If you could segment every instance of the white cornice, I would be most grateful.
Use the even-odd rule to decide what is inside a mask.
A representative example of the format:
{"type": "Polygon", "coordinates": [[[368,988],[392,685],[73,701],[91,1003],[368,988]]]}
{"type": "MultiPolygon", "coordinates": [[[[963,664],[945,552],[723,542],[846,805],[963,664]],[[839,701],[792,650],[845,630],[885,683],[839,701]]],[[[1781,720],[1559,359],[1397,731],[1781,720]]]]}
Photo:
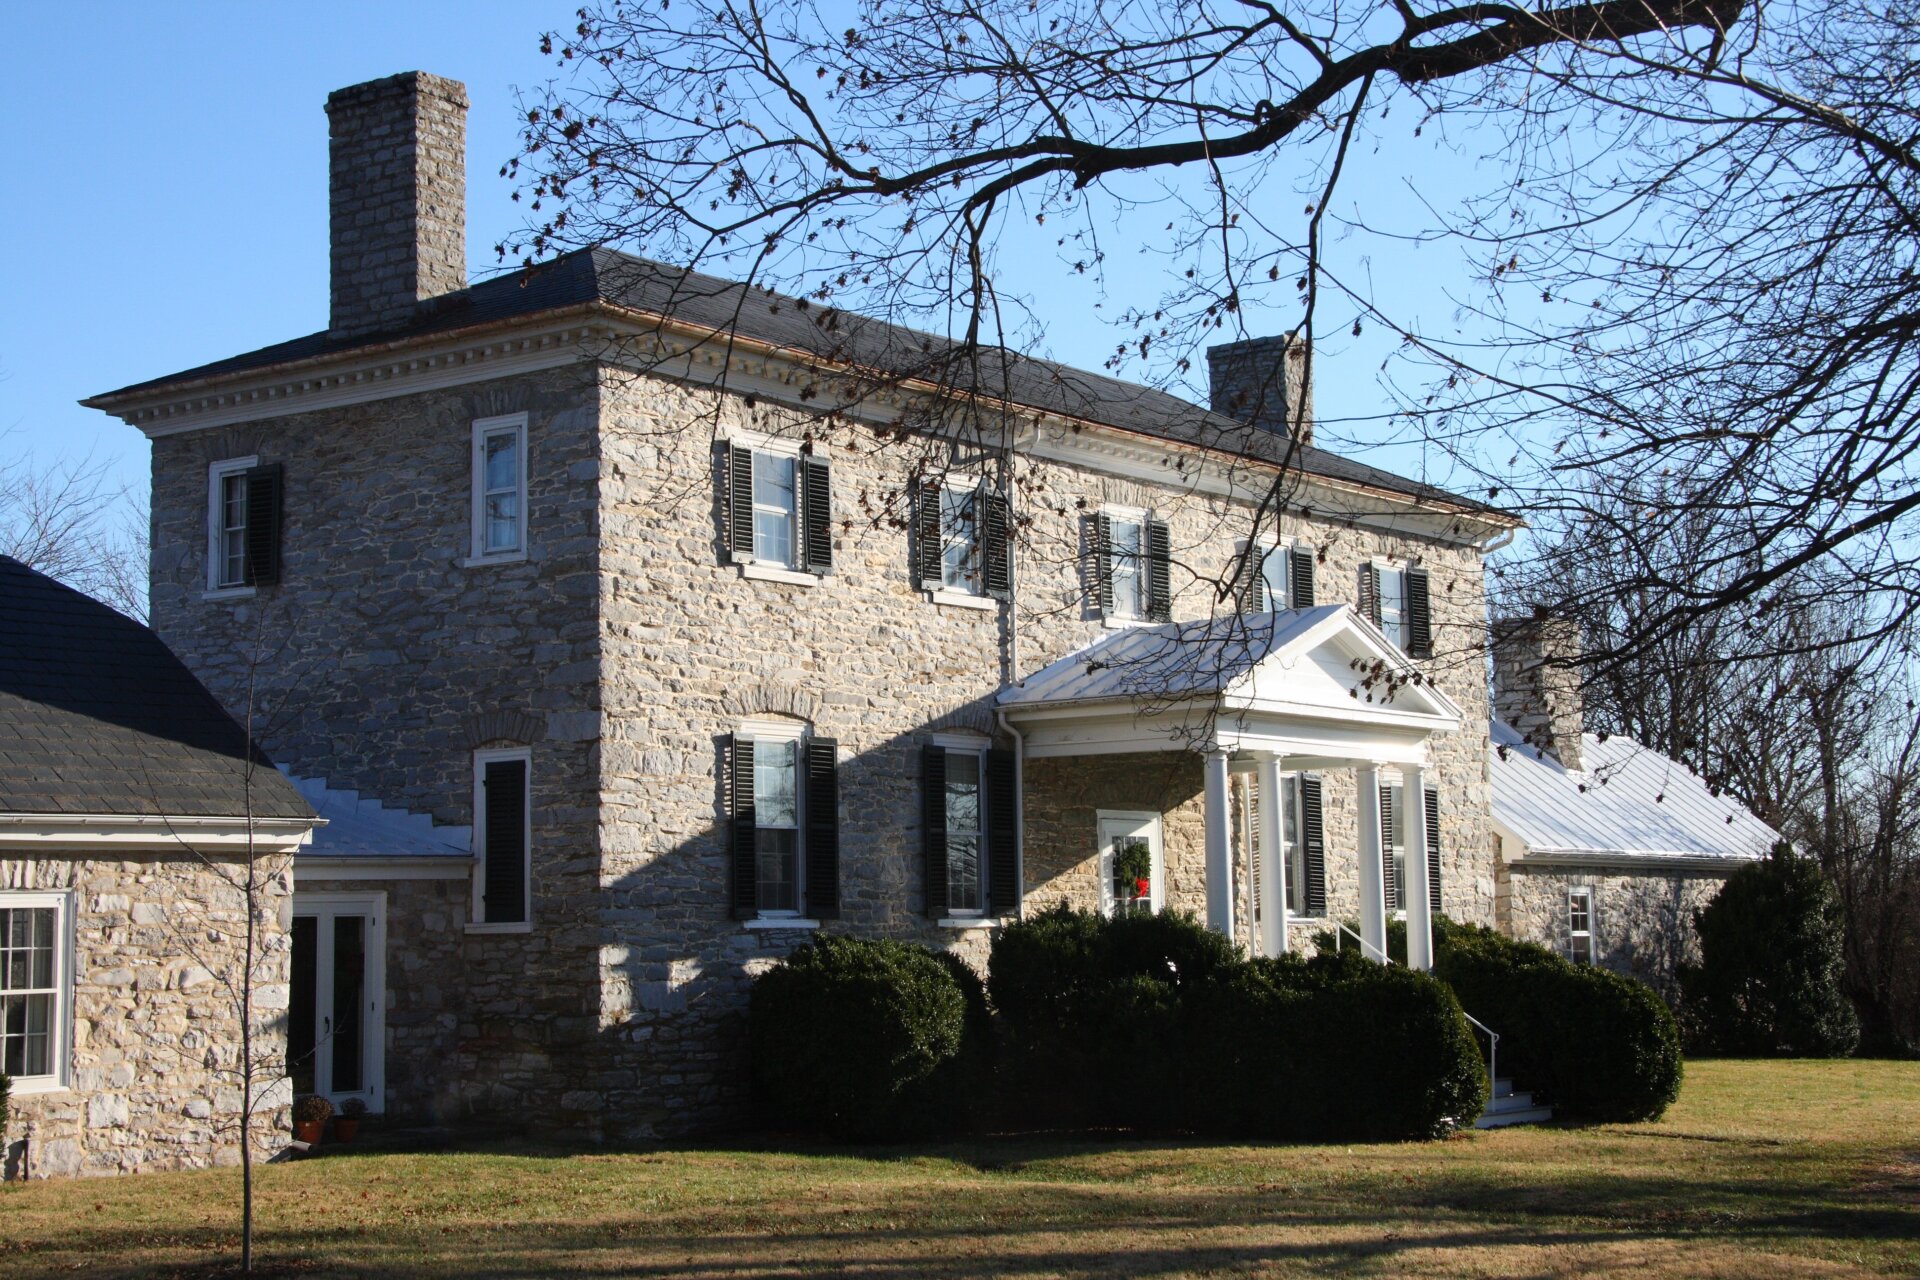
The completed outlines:
{"type": "Polygon", "coordinates": [[[325,823],[320,819],[88,814],[0,813],[0,849],[52,852],[61,847],[85,849],[103,847],[118,850],[220,852],[292,853],[309,841],[314,828],[325,823]]]}

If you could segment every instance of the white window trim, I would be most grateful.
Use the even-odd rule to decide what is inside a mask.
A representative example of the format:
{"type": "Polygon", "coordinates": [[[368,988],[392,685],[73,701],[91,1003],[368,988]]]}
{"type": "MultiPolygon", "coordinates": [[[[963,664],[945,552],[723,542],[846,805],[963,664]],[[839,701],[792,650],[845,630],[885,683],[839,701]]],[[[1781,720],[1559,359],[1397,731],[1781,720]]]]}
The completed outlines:
{"type": "Polygon", "coordinates": [[[947,588],[941,588],[926,592],[927,599],[936,605],[982,611],[996,611],[999,607],[999,601],[991,596],[969,593],[947,588]]]}
{"type": "Polygon", "coordinates": [[[972,475],[961,473],[942,477],[940,484],[942,499],[940,530],[940,552],[941,574],[940,585],[928,588],[925,595],[932,603],[987,610],[997,609],[999,602],[985,593],[984,538],[984,509],[977,504],[975,511],[975,551],[980,560],[980,591],[971,591],[946,585],[944,580],[946,541],[944,494],[951,492],[973,496],[978,504],[987,492],[984,480],[972,475]]]}
{"type": "MultiPolygon", "coordinates": [[[[767,718],[748,718],[740,721],[736,729],[736,738],[759,742],[791,742],[795,744],[796,900],[805,903],[806,824],[804,775],[805,769],[804,751],[812,727],[805,721],[767,718]]],[[[819,922],[804,916],[801,910],[760,909],[756,907],[756,915],[741,922],[745,929],[818,929],[819,922]]]]}
{"type": "Polygon", "coordinates": [[[12,1094],[15,1098],[64,1092],[71,1088],[72,1039],[75,991],[75,900],[72,891],[0,891],[0,907],[52,908],[56,911],[53,986],[55,998],[50,1030],[53,1071],[45,1075],[13,1077],[12,1094]]]}
{"type": "MultiPolygon", "coordinates": [[[[1117,591],[1115,595],[1116,605],[1113,611],[1103,611],[1103,623],[1109,629],[1117,629],[1148,624],[1148,612],[1150,589],[1147,581],[1148,571],[1148,530],[1153,518],[1152,509],[1103,504],[1099,511],[1110,523],[1134,523],[1140,527],[1140,543],[1137,562],[1140,586],[1140,608],[1137,613],[1125,614],[1119,612],[1117,591]]],[[[1109,574],[1118,558],[1110,545],[1108,552],[1109,563],[1107,567],[1109,574]]]]}
{"type": "Polygon", "coordinates": [[[471,476],[469,557],[462,563],[467,567],[523,561],[527,559],[530,540],[530,514],[528,500],[528,413],[524,412],[474,419],[471,429],[471,476]],[[512,429],[517,435],[518,546],[510,549],[488,550],[485,544],[484,498],[485,494],[484,441],[487,436],[512,429]]]}
{"type": "MultiPolygon", "coordinates": [[[[1291,592],[1290,562],[1285,559],[1299,540],[1293,537],[1277,538],[1271,535],[1261,535],[1251,540],[1241,539],[1235,541],[1235,556],[1245,557],[1250,545],[1262,551],[1261,567],[1267,559],[1276,556],[1281,557],[1281,575],[1286,593],[1290,596],[1291,592]]],[[[1271,601],[1266,612],[1274,612],[1271,601]]],[[[1292,608],[1290,601],[1283,608],[1292,608]]],[[[1255,577],[1260,577],[1256,567],[1255,577]]]]}
{"type": "MultiPolygon", "coordinates": [[[[984,826],[985,816],[986,752],[991,748],[991,740],[983,735],[967,732],[949,732],[930,735],[930,745],[947,753],[970,754],[979,756],[979,779],[982,792],[981,827],[976,833],[983,857],[987,852],[987,833],[984,826]]],[[[938,927],[951,928],[977,927],[979,921],[992,921],[985,909],[957,910],[950,907],[950,896],[947,915],[937,920],[938,927]]],[[[988,888],[983,879],[981,888],[983,900],[988,895],[988,888]]]]}
{"type": "Polygon", "coordinates": [[[533,916],[531,869],[533,860],[532,819],[533,768],[531,747],[481,749],[473,752],[472,771],[472,853],[474,861],[469,920],[465,930],[470,933],[522,933],[531,931],[533,916]],[[486,811],[483,786],[486,764],[517,759],[526,763],[525,783],[526,791],[523,804],[523,836],[525,855],[523,863],[523,889],[526,919],[519,921],[488,921],[483,918],[486,868],[486,811]]]}
{"type": "Polygon", "coordinates": [[[1583,963],[1598,964],[1595,945],[1597,918],[1597,895],[1590,884],[1568,887],[1565,913],[1569,928],[1567,958],[1572,961],[1573,939],[1583,935],[1587,940],[1587,958],[1583,963]],[[1572,911],[1573,899],[1577,896],[1584,896],[1586,901],[1587,927],[1584,932],[1577,934],[1572,930],[1572,911]]]}
{"type": "Polygon", "coordinates": [[[1400,627],[1402,631],[1402,640],[1395,641],[1387,619],[1383,600],[1376,600],[1376,607],[1381,614],[1380,631],[1391,642],[1404,651],[1406,642],[1411,640],[1410,608],[1407,603],[1406,572],[1412,567],[1409,561],[1395,557],[1371,557],[1367,563],[1378,572],[1392,571],[1401,574],[1402,599],[1400,627]]]}
{"type": "MultiPolygon", "coordinates": [[[[728,431],[724,437],[727,444],[733,447],[797,458],[807,451],[805,440],[736,428],[728,431]]],[[[824,457],[826,452],[816,443],[812,452],[824,457]]]]}
{"type": "MultiPolygon", "coordinates": [[[[807,441],[736,428],[728,431],[723,438],[729,448],[796,459],[793,524],[793,553],[797,558],[805,553],[800,544],[803,522],[800,466],[797,460],[808,453],[807,441]]],[[[817,584],[822,576],[781,562],[757,559],[752,553],[733,550],[728,553],[730,562],[738,567],[742,578],[811,587],[817,584]]],[[[811,450],[816,457],[830,458],[825,449],[816,443],[811,450]]]]}
{"type": "Polygon", "coordinates": [[[219,579],[223,553],[222,543],[224,502],[223,483],[228,476],[255,468],[259,462],[257,455],[219,460],[209,464],[206,542],[206,586],[202,600],[241,599],[254,597],[258,592],[254,586],[243,584],[222,586],[219,579]]]}
{"type": "Polygon", "coordinates": [[[820,575],[780,566],[775,562],[744,559],[736,559],[735,563],[739,569],[742,578],[768,581],[807,587],[818,585],[821,580],[820,575]]]}

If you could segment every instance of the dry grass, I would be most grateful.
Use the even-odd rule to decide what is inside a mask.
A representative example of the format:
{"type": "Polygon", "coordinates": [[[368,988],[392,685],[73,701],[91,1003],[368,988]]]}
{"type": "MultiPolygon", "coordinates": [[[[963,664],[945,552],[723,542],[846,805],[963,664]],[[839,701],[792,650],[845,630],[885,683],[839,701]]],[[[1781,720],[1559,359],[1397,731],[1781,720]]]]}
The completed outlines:
{"type": "MultiPolygon", "coordinates": [[[[1920,1063],[1694,1062],[1680,1103],[1658,1124],[1481,1132],[1438,1143],[1342,1147],[1244,1147],[1168,1143],[984,1142],[860,1153],[698,1149],[625,1153],[499,1149],[454,1154],[357,1156],[273,1167],[262,1177],[262,1256],[293,1273],[513,1277],[559,1274],[728,1277],[833,1273],[885,1280],[960,1275],[1403,1275],[1870,1276],[1920,1274],[1920,1063]]],[[[232,1255],[238,1176],[223,1170],[0,1188],[0,1276],[204,1274],[232,1255]]]]}

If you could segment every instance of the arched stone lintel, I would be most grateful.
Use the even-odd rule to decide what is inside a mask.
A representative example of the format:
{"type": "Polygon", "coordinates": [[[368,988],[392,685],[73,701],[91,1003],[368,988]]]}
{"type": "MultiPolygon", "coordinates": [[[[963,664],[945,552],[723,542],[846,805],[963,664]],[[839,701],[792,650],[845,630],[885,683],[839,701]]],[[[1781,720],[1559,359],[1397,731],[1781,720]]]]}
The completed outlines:
{"type": "Polygon", "coordinates": [[[469,749],[477,749],[490,742],[504,741],[520,745],[531,745],[544,737],[544,728],[540,720],[526,712],[506,708],[472,714],[464,721],[469,749]]]}

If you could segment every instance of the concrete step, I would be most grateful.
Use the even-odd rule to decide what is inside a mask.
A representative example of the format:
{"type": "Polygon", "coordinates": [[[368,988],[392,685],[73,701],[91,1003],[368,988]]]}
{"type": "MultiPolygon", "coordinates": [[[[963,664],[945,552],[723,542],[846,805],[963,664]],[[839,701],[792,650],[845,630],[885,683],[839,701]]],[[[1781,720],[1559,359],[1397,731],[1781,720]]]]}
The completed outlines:
{"type": "Polygon", "coordinates": [[[1496,1098],[1508,1096],[1513,1093],[1513,1081],[1509,1078],[1496,1078],[1492,1083],[1492,1096],[1496,1098]]]}
{"type": "Polygon", "coordinates": [[[1543,1123],[1552,1120],[1552,1107],[1542,1106],[1519,1110],[1496,1112],[1490,1110],[1482,1115],[1475,1123],[1475,1128],[1484,1129],[1543,1123]]]}
{"type": "Polygon", "coordinates": [[[1487,1113],[1495,1113],[1530,1110],[1535,1108],[1531,1092],[1510,1092],[1504,1095],[1498,1095],[1491,1099],[1486,1109],[1487,1113]]]}

